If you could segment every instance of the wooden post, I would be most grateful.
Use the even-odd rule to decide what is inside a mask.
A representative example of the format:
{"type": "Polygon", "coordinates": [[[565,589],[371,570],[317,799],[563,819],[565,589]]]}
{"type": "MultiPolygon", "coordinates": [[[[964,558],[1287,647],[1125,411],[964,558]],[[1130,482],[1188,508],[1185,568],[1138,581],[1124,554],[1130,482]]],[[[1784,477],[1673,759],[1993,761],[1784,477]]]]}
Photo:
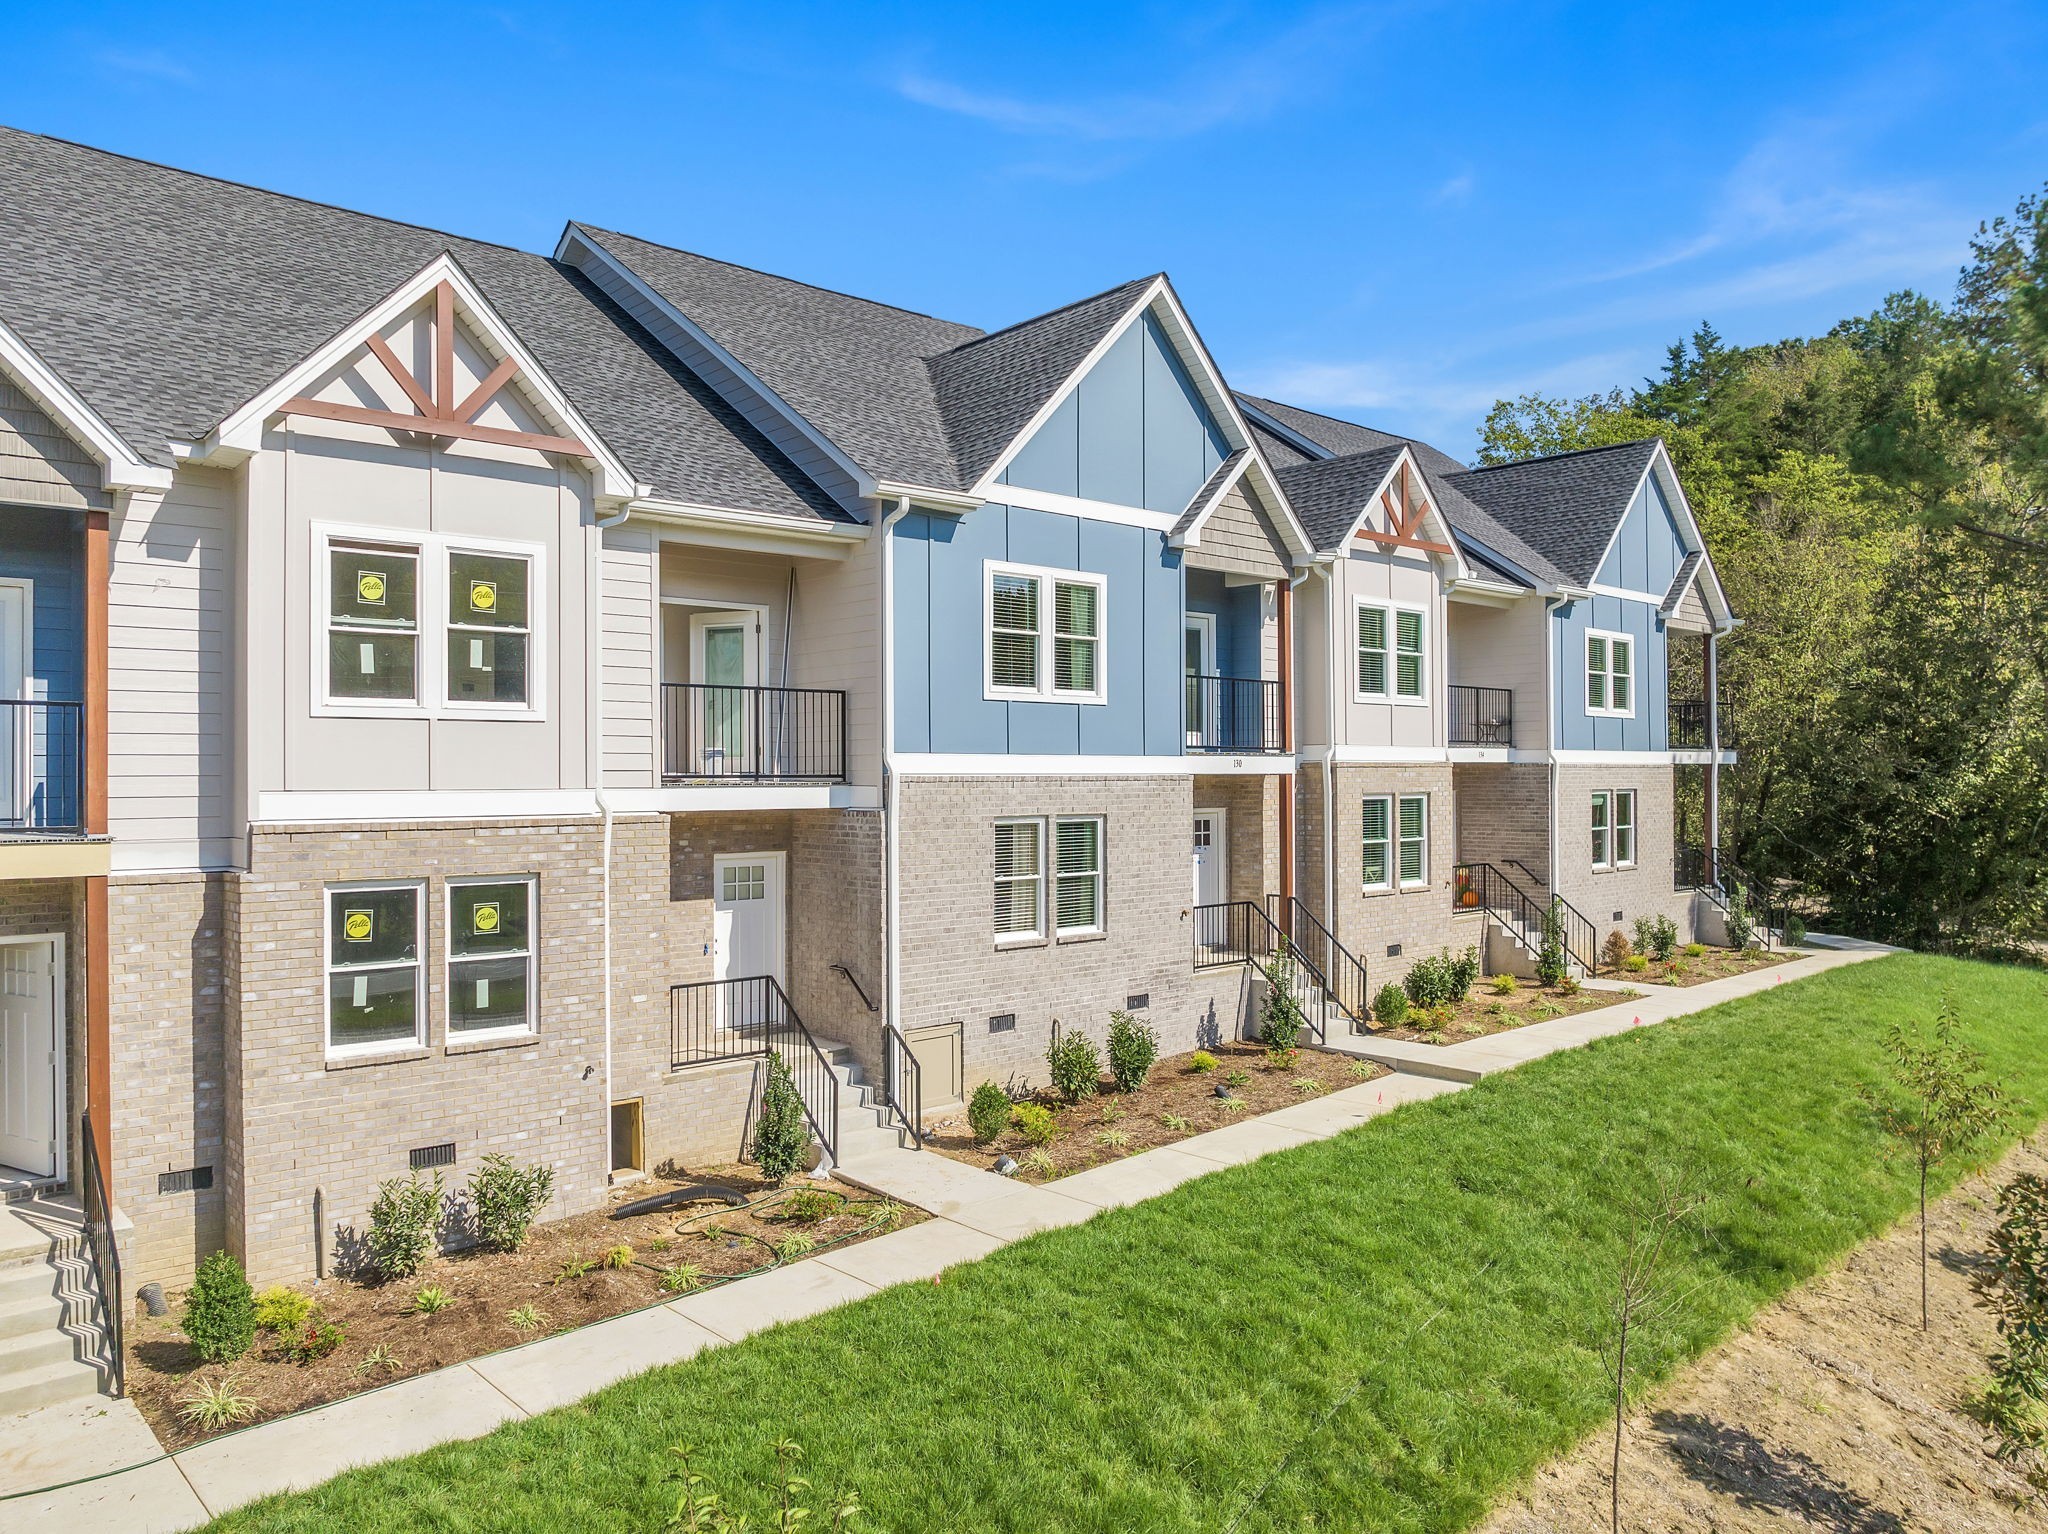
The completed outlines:
{"type": "MultiPolygon", "coordinates": [[[[1290,755],[1296,747],[1292,679],[1292,640],[1291,585],[1284,576],[1276,585],[1276,598],[1281,746],[1290,755]]],[[[1280,890],[1284,930],[1292,939],[1292,900],[1295,890],[1295,777],[1291,771],[1281,776],[1278,812],[1280,890]]]]}
{"type": "MultiPolygon", "coordinates": [[[[83,719],[85,776],[83,818],[86,834],[104,836],[108,830],[107,760],[110,555],[110,513],[93,509],[84,515],[84,666],[83,719]]],[[[112,1182],[110,1019],[111,951],[108,916],[108,879],[102,875],[84,880],[84,923],[86,1098],[102,1175],[112,1182]]]]}

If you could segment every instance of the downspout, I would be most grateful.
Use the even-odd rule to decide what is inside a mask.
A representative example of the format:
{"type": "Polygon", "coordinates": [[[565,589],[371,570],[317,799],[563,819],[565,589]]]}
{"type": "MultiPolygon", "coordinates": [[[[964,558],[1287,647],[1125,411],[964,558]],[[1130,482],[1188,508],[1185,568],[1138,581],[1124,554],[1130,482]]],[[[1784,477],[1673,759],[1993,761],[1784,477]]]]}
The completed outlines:
{"type": "MultiPolygon", "coordinates": [[[[601,1014],[603,1039],[602,1072],[604,1094],[607,1184],[611,1179],[610,1108],[614,1100],[613,1019],[612,876],[613,810],[604,789],[601,750],[593,774],[594,796],[602,818],[601,868],[601,916],[603,931],[601,958],[602,991],[601,1014]]],[[[594,524],[600,535],[597,563],[592,567],[591,584],[595,588],[586,599],[601,635],[601,615],[597,610],[602,600],[602,532],[625,522],[631,511],[630,502],[612,516],[597,518],[594,524]]],[[[601,685],[601,645],[587,646],[587,688],[601,685]]],[[[660,750],[660,690],[656,683],[656,750],[660,750]]],[[[658,623],[654,637],[658,668],[660,639],[658,623]]],[[[659,571],[657,566],[655,583],[658,615],[659,571]]],[[[592,712],[586,705],[586,719],[592,712]]]]}
{"type": "Polygon", "coordinates": [[[1704,639],[1704,675],[1708,757],[1703,788],[1703,843],[1705,850],[1705,870],[1709,880],[1719,881],[1719,830],[1720,722],[1718,714],[1718,658],[1717,635],[1711,628],[1704,639]]]}
{"type": "Polygon", "coordinates": [[[908,496],[898,496],[895,508],[884,517],[880,531],[882,542],[882,611],[881,615],[883,828],[885,842],[884,1029],[899,1026],[901,985],[899,958],[899,839],[897,829],[897,783],[893,763],[895,752],[894,567],[893,527],[911,510],[908,496]]]}
{"type": "Polygon", "coordinates": [[[1334,759],[1337,748],[1337,720],[1338,698],[1334,636],[1337,631],[1335,564],[1321,565],[1326,590],[1324,630],[1327,639],[1324,658],[1326,677],[1326,742],[1322,757],[1322,790],[1324,919],[1333,938],[1341,940],[1335,904],[1334,850],[1334,759]]]}
{"type": "Polygon", "coordinates": [[[1309,575],[1306,569],[1279,584],[1276,592],[1281,693],[1282,747],[1291,762],[1279,795],[1280,889],[1284,931],[1293,939],[1292,920],[1296,888],[1296,765],[1293,760],[1297,747],[1293,614],[1293,591],[1309,575]]]}
{"type": "Polygon", "coordinates": [[[1559,854],[1559,767],[1557,755],[1562,723],[1562,689],[1555,659],[1556,647],[1556,599],[1546,602],[1544,613],[1546,668],[1550,698],[1547,723],[1548,811],[1546,826],[1547,856],[1546,869],[1550,893],[1554,898],[1558,892],[1559,854]]]}

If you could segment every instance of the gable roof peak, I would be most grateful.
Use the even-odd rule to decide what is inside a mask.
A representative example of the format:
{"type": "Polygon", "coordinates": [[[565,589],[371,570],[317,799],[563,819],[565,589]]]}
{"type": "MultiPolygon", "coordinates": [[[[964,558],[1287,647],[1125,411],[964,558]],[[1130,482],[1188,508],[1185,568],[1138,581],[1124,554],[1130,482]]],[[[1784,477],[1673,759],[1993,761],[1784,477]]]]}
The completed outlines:
{"type": "Polygon", "coordinates": [[[1125,292],[1147,287],[1163,279],[1166,274],[1162,272],[1124,281],[1043,312],[1023,318],[1008,325],[973,336],[928,358],[933,364],[986,343],[999,340],[1025,328],[1056,319],[1060,316],[1125,292]]]}

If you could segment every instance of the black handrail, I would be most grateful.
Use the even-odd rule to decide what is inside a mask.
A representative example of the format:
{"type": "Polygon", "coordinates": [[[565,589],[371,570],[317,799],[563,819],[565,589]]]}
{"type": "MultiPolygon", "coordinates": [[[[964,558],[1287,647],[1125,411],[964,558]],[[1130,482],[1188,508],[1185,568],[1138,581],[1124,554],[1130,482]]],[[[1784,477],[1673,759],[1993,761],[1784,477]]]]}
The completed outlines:
{"type": "Polygon", "coordinates": [[[906,1041],[892,1023],[884,1026],[884,1098],[894,1117],[910,1135],[920,1149],[923,1145],[921,1094],[921,1067],[906,1041]]]}
{"type": "Polygon", "coordinates": [[[1448,689],[1450,709],[1449,740],[1450,745],[1512,746],[1513,729],[1513,694],[1511,689],[1452,684],[1448,689]]]}
{"type": "Polygon", "coordinates": [[[1296,950],[1306,955],[1315,968],[1331,982],[1330,993],[1352,1024],[1354,1033],[1364,1031],[1370,1020],[1370,994],[1366,964],[1342,945],[1325,925],[1297,896],[1289,895],[1285,903],[1286,928],[1296,950]]]}
{"type": "Polygon", "coordinates": [[[871,1013],[878,1011],[878,1006],[869,996],[865,988],[847,965],[840,963],[835,963],[830,966],[831,970],[842,976],[854,989],[865,1007],[871,1013]]]}
{"type": "Polygon", "coordinates": [[[99,1286],[110,1351],[111,1394],[118,1397],[125,1393],[124,1321],[123,1281],[117,1244],[112,1227],[112,1209],[103,1174],[89,1109],[81,1117],[83,1232],[99,1286]]]}
{"type": "Polygon", "coordinates": [[[83,703],[68,701],[0,699],[0,835],[81,831],[84,824],[86,745],[83,703]]]}
{"type": "MultiPolygon", "coordinates": [[[[1669,701],[1667,714],[1668,750],[1706,749],[1708,744],[1708,707],[1705,699],[1678,699],[1669,701]]],[[[1725,701],[1719,706],[1717,724],[1720,750],[1732,749],[1733,743],[1730,712],[1725,701]]]]}
{"type": "Polygon", "coordinates": [[[1319,1045],[1327,1040],[1328,1014],[1334,1003],[1331,985],[1313,959],[1292,946],[1284,933],[1257,901],[1233,901],[1193,907],[1193,963],[1196,970],[1244,964],[1268,974],[1268,962],[1285,949],[1293,962],[1313,983],[1312,995],[1305,1000],[1296,992],[1304,1024],[1319,1045]]]}
{"type": "Polygon", "coordinates": [[[846,695],[842,690],[676,683],[661,686],[663,743],[662,776],[669,780],[798,780],[844,782],[846,774],[844,727],[846,695]]]}
{"type": "Polygon", "coordinates": [[[1765,947],[1782,946],[1782,931],[1791,913],[1790,897],[1781,892],[1774,901],[1762,882],[1742,869],[1718,849],[1711,852],[1696,843],[1678,848],[1674,858],[1674,889],[1693,889],[1708,897],[1725,915],[1738,893],[1765,947]]]}
{"type": "Polygon", "coordinates": [[[697,1065],[779,1054],[789,1070],[808,1119],[829,1160],[836,1160],[840,1079],[776,979],[766,975],[680,984],[671,987],[671,1065],[675,1070],[697,1065]]]}
{"type": "Polygon", "coordinates": [[[1541,952],[1546,914],[1554,911],[1560,925],[1560,940],[1567,956],[1590,974],[1597,973],[1598,939],[1595,925],[1562,896],[1552,893],[1545,901],[1530,895],[1493,864],[1481,862],[1454,865],[1452,883],[1453,910],[1484,912],[1508,927],[1528,948],[1541,952]]]}
{"type": "Polygon", "coordinates": [[[1279,753],[1285,750],[1282,728],[1280,684],[1276,681],[1237,678],[1191,673],[1186,676],[1185,716],[1186,749],[1195,752],[1253,754],[1279,753]]]}

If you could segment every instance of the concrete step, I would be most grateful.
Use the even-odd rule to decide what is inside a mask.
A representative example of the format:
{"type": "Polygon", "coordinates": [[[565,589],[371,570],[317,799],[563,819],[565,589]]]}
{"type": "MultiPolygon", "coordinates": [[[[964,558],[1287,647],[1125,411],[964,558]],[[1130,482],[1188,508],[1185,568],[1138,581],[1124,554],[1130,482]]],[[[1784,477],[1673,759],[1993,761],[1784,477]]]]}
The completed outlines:
{"type": "Polygon", "coordinates": [[[0,1296],[0,1343],[43,1331],[54,1331],[62,1327],[70,1314],[90,1309],[96,1314],[96,1304],[89,1306],[82,1297],[74,1303],[57,1296],[54,1282],[44,1287],[44,1292],[17,1296],[10,1292],[0,1296]]]}
{"type": "Polygon", "coordinates": [[[0,1418],[36,1408],[96,1395],[101,1392],[101,1373],[94,1365],[67,1356],[63,1361],[49,1362],[17,1373],[0,1374],[0,1418]]]}
{"type": "Polygon", "coordinates": [[[79,1353],[80,1340],[61,1329],[61,1315],[44,1329],[0,1340],[0,1386],[11,1379],[38,1369],[46,1364],[75,1359],[79,1353]]]}

